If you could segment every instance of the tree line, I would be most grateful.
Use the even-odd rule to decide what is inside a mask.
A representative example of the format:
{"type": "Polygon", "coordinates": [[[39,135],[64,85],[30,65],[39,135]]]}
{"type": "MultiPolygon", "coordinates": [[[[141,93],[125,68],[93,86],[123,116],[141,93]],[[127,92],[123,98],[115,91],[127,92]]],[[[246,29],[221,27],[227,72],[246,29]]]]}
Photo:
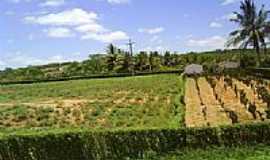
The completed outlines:
{"type": "MultiPolygon", "coordinates": [[[[170,51],[163,52],[153,51],[149,52],[143,51],[137,53],[131,56],[129,52],[124,51],[111,44],[106,49],[107,54],[91,54],[88,59],[81,62],[77,62],[57,63],[40,66],[30,66],[23,68],[14,69],[8,68],[0,72],[0,81],[21,80],[28,80],[51,79],[64,77],[96,75],[103,74],[110,74],[140,72],[155,72],[159,71],[182,70],[187,65],[195,63],[203,65],[206,70],[210,70],[217,67],[219,63],[229,61],[234,62],[238,62],[241,53],[241,63],[242,67],[255,67],[257,62],[256,59],[256,51],[252,49],[247,49],[244,51],[240,49],[228,50],[219,50],[208,52],[196,53],[198,52],[191,52],[186,54],[182,54],[177,52],[168,52],[170,51]]],[[[270,60],[269,56],[262,57],[262,67],[270,67],[270,60]]]]}
{"type": "Polygon", "coordinates": [[[235,17],[230,20],[240,25],[238,29],[230,33],[230,37],[226,45],[229,46],[239,47],[239,49],[226,50],[218,50],[210,52],[205,52],[201,53],[191,52],[187,54],[183,54],[176,52],[172,52],[168,51],[164,52],[152,51],[150,52],[142,51],[133,55],[126,51],[122,50],[111,44],[106,48],[106,54],[91,54],[87,60],[80,62],[58,63],[41,66],[29,66],[25,68],[14,69],[8,68],[0,72],[0,81],[19,80],[32,80],[76,76],[83,76],[101,74],[122,73],[151,72],[173,70],[182,70],[186,65],[194,63],[203,65],[206,69],[210,70],[216,68],[220,62],[229,61],[240,62],[241,67],[270,67],[270,60],[267,47],[270,37],[270,26],[269,15],[270,11],[266,10],[264,4],[258,11],[256,5],[253,0],[245,0],[240,3],[240,12],[234,12],[235,17]]]}

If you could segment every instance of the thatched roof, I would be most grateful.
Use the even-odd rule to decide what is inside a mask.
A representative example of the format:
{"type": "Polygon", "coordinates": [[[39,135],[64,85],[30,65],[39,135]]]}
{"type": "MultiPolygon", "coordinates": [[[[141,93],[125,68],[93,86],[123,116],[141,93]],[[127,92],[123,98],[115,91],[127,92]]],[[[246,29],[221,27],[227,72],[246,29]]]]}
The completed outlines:
{"type": "Polygon", "coordinates": [[[201,74],[203,73],[203,66],[201,65],[196,64],[193,64],[186,66],[184,72],[184,74],[188,75],[201,74]]]}

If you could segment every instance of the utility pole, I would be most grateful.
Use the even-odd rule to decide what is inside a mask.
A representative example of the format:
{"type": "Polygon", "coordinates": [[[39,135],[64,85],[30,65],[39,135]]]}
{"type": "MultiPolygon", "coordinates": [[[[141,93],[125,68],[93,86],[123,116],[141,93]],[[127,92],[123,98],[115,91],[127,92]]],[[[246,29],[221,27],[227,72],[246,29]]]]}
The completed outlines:
{"type": "Polygon", "coordinates": [[[133,40],[129,39],[129,42],[127,44],[129,47],[130,53],[130,57],[131,65],[132,75],[136,74],[135,73],[135,68],[134,65],[135,67],[133,60],[133,45],[136,43],[131,41],[133,40]]]}
{"type": "Polygon", "coordinates": [[[133,45],[136,43],[131,41],[133,40],[129,39],[129,42],[126,44],[129,46],[131,58],[133,55],[133,45]]]}

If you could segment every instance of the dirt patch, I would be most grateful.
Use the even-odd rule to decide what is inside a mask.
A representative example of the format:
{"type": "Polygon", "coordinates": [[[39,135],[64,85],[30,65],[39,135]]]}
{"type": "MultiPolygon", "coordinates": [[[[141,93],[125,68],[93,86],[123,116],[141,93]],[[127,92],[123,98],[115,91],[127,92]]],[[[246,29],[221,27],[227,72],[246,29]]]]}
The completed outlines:
{"type": "Polygon", "coordinates": [[[42,102],[34,102],[28,103],[30,102],[24,103],[0,103],[0,106],[10,106],[22,105],[32,107],[42,107],[46,106],[55,107],[80,107],[88,103],[92,103],[96,101],[94,100],[78,99],[66,99],[64,100],[53,100],[42,102]]]}

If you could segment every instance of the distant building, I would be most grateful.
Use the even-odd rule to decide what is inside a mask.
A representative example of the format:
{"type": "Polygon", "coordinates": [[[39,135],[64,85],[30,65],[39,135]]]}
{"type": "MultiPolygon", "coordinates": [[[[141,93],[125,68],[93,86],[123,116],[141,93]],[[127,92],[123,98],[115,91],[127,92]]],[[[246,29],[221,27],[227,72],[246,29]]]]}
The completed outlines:
{"type": "Polygon", "coordinates": [[[185,75],[196,75],[201,74],[205,71],[203,71],[203,66],[201,65],[196,64],[192,64],[187,66],[186,65],[184,72],[185,75]]]}
{"type": "Polygon", "coordinates": [[[224,61],[226,62],[221,62],[219,65],[220,68],[223,69],[235,69],[240,67],[240,64],[238,62],[224,61]]]}

